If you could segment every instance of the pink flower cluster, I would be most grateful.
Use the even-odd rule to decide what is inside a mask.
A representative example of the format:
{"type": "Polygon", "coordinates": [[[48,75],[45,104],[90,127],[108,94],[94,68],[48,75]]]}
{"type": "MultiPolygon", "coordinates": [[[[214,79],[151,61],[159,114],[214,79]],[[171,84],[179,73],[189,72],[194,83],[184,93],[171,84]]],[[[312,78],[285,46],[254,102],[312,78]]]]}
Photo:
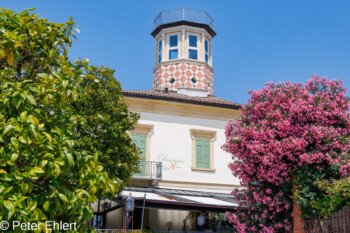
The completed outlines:
{"type": "Polygon", "coordinates": [[[229,215],[229,219],[240,232],[281,232],[291,229],[292,215],[292,185],[291,176],[298,167],[310,164],[316,164],[321,169],[330,164],[341,164],[340,172],[345,176],[350,174],[350,163],[349,159],[350,143],[349,137],[350,129],[349,101],[346,96],[342,81],[334,80],[329,80],[325,77],[321,78],[314,75],[312,79],[308,80],[305,85],[287,82],[275,84],[270,82],[262,89],[251,92],[251,98],[241,110],[242,118],[235,122],[229,122],[226,127],[226,143],[222,148],[233,155],[233,161],[229,166],[234,176],[238,176],[245,190],[237,190],[232,193],[236,201],[240,203],[237,212],[229,215]]]}

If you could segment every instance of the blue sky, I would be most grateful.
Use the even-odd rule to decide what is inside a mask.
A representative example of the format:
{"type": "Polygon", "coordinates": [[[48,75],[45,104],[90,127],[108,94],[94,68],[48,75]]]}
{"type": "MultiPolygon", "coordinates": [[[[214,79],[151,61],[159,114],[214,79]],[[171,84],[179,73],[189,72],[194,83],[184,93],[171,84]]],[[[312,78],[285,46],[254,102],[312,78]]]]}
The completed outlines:
{"type": "Polygon", "coordinates": [[[150,34],[153,29],[153,20],[160,11],[185,7],[207,11],[215,21],[215,30],[218,34],[213,40],[214,94],[219,97],[243,104],[248,100],[247,89],[261,89],[267,81],[288,81],[305,83],[314,73],[320,76],[326,76],[332,79],[343,79],[346,87],[350,89],[350,1],[298,0],[239,0],[224,1],[188,0],[165,1],[167,0],[132,1],[104,0],[99,1],[83,0],[62,0],[58,1],[48,0],[0,0],[0,7],[19,11],[28,8],[38,8],[35,12],[51,21],[66,22],[71,15],[81,31],[68,54],[72,59],[79,58],[89,58],[94,65],[104,65],[116,69],[116,77],[121,83],[124,90],[152,90],[152,69],[154,65],[154,39],[150,34]]]}

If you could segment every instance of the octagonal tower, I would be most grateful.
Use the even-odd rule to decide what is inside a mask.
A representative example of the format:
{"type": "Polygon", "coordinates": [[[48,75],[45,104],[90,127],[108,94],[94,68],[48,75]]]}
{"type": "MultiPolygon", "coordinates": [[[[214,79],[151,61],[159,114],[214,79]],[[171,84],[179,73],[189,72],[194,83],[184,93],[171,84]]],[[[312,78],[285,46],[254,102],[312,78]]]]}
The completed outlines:
{"type": "Polygon", "coordinates": [[[214,25],[213,19],[204,11],[186,9],[185,8],[167,11],[163,11],[154,19],[155,29],[151,34],[155,39],[155,66],[153,70],[153,90],[167,90],[184,94],[196,96],[202,96],[213,95],[213,83],[212,52],[212,39],[216,34],[213,29],[214,25]]]}

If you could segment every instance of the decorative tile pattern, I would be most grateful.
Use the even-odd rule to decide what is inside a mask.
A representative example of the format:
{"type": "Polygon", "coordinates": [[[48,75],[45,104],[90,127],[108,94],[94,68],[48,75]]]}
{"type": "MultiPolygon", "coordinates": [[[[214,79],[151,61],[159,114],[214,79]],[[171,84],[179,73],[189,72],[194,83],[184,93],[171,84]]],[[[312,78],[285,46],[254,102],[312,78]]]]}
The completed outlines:
{"type": "Polygon", "coordinates": [[[177,89],[183,87],[192,88],[203,89],[207,90],[209,94],[213,95],[213,74],[205,65],[201,65],[181,62],[181,63],[168,64],[162,65],[156,70],[154,71],[153,78],[153,90],[163,90],[168,87],[170,91],[177,91],[177,89]],[[190,80],[194,77],[196,77],[197,82],[194,83],[190,80]],[[170,83],[171,78],[174,78],[176,82],[170,83]]]}

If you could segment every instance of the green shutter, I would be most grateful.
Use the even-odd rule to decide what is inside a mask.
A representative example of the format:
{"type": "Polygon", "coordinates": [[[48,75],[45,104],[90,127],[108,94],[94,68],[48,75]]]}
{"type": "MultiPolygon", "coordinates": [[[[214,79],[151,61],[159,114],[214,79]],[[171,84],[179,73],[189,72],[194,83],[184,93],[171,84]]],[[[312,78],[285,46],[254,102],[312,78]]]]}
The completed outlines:
{"type": "Polygon", "coordinates": [[[210,169],[210,140],[196,139],[196,168],[199,168],[210,169]]]}
{"type": "MultiPolygon", "coordinates": [[[[141,153],[138,155],[142,158],[140,159],[146,161],[146,157],[147,139],[147,135],[143,134],[131,134],[131,138],[132,140],[135,144],[140,150],[141,153]]],[[[146,172],[146,163],[141,161],[140,162],[140,166],[141,170],[139,174],[141,176],[145,176],[146,172]]]]}
{"type": "Polygon", "coordinates": [[[132,134],[131,137],[132,140],[140,150],[141,152],[140,157],[145,160],[146,156],[146,151],[147,139],[147,135],[141,134],[132,134]]]}

